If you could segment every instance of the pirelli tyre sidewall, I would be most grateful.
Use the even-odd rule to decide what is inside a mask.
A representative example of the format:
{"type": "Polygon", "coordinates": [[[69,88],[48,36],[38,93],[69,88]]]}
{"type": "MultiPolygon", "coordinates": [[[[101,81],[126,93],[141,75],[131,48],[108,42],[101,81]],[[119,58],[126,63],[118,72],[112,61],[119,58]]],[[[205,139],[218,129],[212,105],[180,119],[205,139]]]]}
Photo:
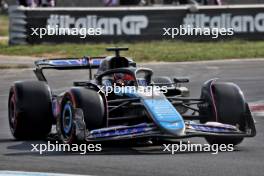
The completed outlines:
{"type": "MultiPolygon", "coordinates": [[[[247,104],[245,101],[244,96],[242,92],[239,87],[235,84],[230,82],[220,82],[213,80],[206,82],[202,88],[201,99],[204,99],[207,105],[199,106],[200,115],[206,118],[201,120],[202,123],[205,123],[209,121],[214,121],[226,124],[237,126],[241,131],[245,131],[246,122],[245,115],[247,112],[247,104]]],[[[242,142],[243,137],[220,137],[210,136],[205,139],[211,144],[231,144],[236,145],[242,142]]]]}
{"type": "Polygon", "coordinates": [[[59,118],[57,120],[57,128],[61,141],[66,144],[72,144],[78,142],[76,137],[75,114],[75,109],[77,108],[82,110],[84,117],[85,124],[88,131],[91,130],[100,128],[104,127],[106,120],[104,102],[102,96],[94,90],[80,87],[74,87],[65,93],[62,99],[61,104],[61,110],[59,118]]]}
{"type": "Polygon", "coordinates": [[[9,124],[12,135],[17,139],[42,139],[46,137],[50,132],[52,124],[52,111],[51,94],[49,86],[45,82],[35,81],[22,81],[18,82],[15,82],[13,86],[11,86],[9,93],[8,110],[9,124]]]}

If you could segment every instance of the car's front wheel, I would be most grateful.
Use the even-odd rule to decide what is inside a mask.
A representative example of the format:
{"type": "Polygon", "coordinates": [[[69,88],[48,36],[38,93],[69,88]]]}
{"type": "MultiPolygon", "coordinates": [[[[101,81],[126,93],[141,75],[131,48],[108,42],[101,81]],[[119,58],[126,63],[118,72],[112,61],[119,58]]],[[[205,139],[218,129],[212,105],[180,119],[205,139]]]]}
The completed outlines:
{"type": "MultiPolygon", "coordinates": [[[[237,127],[240,131],[245,132],[246,126],[246,119],[245,115],[248,113],[249,109],[247,103],[246,103],[242,92],[238,86],[233,83],[227,82],[216,82],[213,80],[206,82],[202,89],[201,99],[203,99],[207,102],[208,106],[204,106],[200,107],[200,115],[201,115],[207,118],[201,120],[202,123],[216,121],[225,124],[229,124],[237,127]]],[[[236,145],[242,142],[244,138],[242,137],[222,137],[210,136],[206,138],[207,142],[211,144],[231,144],[236,145]]]]}
{"type": "Polygon", "coordinates": [[[94,90],[83,88],[72,88],[64,94],[61,104],[61,112],[58,121],[57,125],[60,136],[63,143],[71,144],[77,142],[76,131],[75,121],[76,121],[75,115],[75,111],[78,107],[78,109],[82,110],[84,120],[87,130],[91,130],[100,128],[104,127],[105,123],[106,123],[105,112],[104,102],[100,94],[94,90]]]}

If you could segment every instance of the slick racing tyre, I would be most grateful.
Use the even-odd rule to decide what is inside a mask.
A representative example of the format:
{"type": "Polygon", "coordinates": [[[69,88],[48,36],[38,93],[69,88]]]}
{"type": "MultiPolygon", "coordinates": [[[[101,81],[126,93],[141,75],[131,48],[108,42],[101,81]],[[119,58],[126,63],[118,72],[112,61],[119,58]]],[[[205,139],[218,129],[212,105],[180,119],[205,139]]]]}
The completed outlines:
{"type": "MultiPolygon", "coordinates": [[[[243,94],[239,87],[233,83],[227,82],[219,82],[209,81],[202,87],[201,99],[204,99],[208,103],[208,107],[199,107],[200,115],[207,117],[200,122],[204,123],[210,121],[216,121],[221,123],[233,125],[238,127],[240,131],[245,131],[246,126],[246,122],[245,115],[249,109],[247,103],[245,102],[243,94]]],[[[236,145],[242,142],[243,137],[219,137],[211,136],[206,138],[207,142],[211,144],[231,144],[236,145]]]]}
{"type": "Polygon", "coordinates": [[[102,97],[97,91],[90,89],[81,88],[73,88],[65,93],[61,103],[61,111],[57,126],[59,131],[62,142],[66,144],[71,144],[77,142],[76,133],[76,127],[74,122],[75,120],[75,109],[78,108],[82,110],[84,118],[84,120],[87,130],[91,130],[100,128],[104,127],[105,123],[106,123],[105,112],[104,102],[102,97]]]}
{"type": "Polygon", "coordinates": [[[50,90],[48,86],[45,82],[35,81],[26,81],[22,82],[17,82],[10,88],[8,106],[9,123],[11,132],[14,137],[19,140],[24,139],[42,139],[46,137],[49,133],[51,129],[52,123],[52,101],[51,94],[50,90]]]}

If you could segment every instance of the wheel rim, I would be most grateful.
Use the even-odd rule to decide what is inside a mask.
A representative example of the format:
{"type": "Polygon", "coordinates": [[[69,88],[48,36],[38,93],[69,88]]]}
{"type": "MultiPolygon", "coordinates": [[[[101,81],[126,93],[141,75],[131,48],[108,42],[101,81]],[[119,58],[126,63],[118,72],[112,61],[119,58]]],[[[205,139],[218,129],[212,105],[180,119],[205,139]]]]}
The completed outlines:
{"type": "Polygon", "coordinates": [[[72,127],[73,116],[71,104],[70,102],[67,102],[64,107],[63,109],[62,118],[62,128],[65,136],[68,137],[70,136],[72,127]]]}
{"type": "Polygon", "coordinates": [[[16,107],[15,94],[13,93],[10,99],[9,108],[9,119],[11,132],[14,133],[14,130],[16,126],[16,120],[17,122],[16,117],[16,107]]]}

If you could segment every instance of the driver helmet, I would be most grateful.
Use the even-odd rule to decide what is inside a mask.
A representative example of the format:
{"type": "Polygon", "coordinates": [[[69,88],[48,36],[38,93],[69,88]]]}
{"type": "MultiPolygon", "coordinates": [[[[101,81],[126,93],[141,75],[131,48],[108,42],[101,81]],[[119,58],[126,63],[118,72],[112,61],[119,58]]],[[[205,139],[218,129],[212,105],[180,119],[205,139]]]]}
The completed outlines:
{"type": "Polygon", "coordinates": [[[114,81],[117,85],[122,86],[129,86],[134,85],[134,81],[135,81],[134,77],[130,74],[124,73],[115,73],[114,76],[114,81]]]}

